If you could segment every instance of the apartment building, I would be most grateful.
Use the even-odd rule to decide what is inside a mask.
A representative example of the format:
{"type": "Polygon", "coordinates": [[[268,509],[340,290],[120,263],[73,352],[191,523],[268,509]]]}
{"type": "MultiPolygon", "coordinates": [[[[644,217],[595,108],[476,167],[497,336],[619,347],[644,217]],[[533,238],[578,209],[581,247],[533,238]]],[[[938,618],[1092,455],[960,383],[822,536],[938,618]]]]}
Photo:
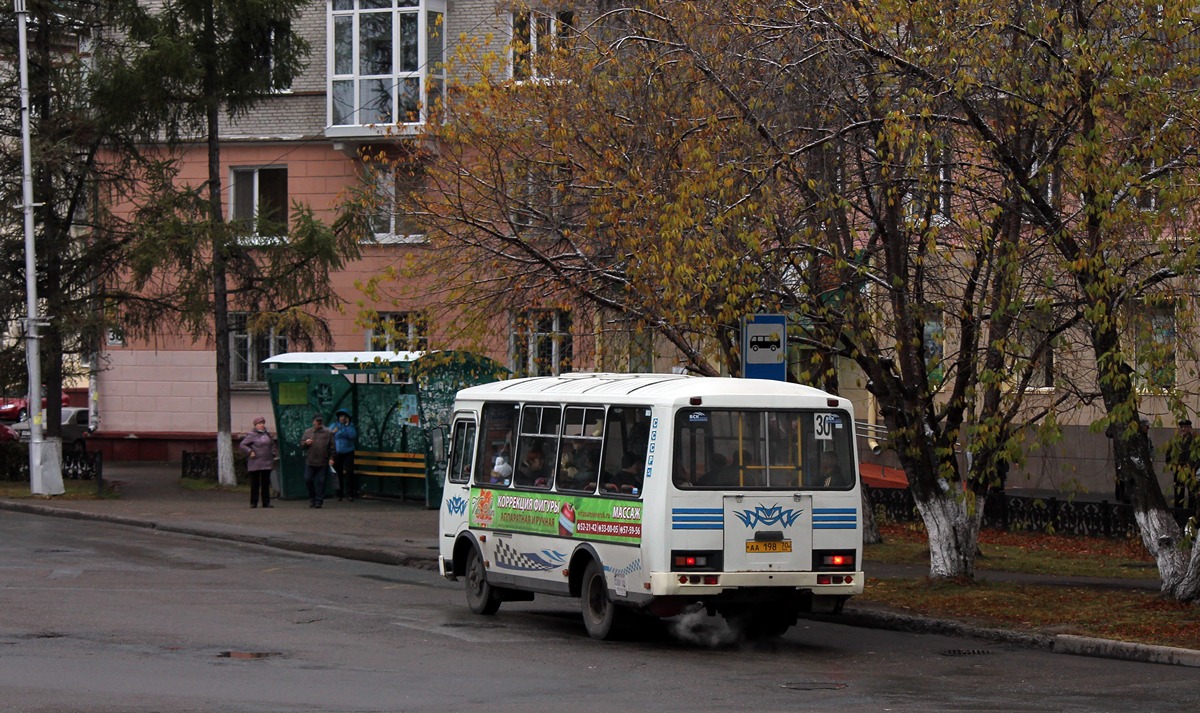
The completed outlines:
{"type": "MultiPolygon", "coordinates": [[[[443,63],[463,37],[490,43],[490,50],[504,57],[514,33],[536,51],[539,35],[544,43],[569,15],[561,9],[532,14],[489,0],[314,0],[292,27],[312,45],[307,69],[292,83],[240,118],[222,117],[221,173],[224,210],[230,220],[287,214],[295,201],[310,206],[318,217],[331,222],[346,189],[369,182],[385,195],[397,181],[359,157],[399,150],[416,135],[425,119],[422,108],[445,91],[447,80],[443,63]]],[[[177,460],[183,450],[211,450],[216,432],[215,348],[229,349],[232,363],[232,415],[234,432],[248,428],[254,415],[271,413],[261,359],[291,350],[286,337],[269,333],[252,335],[246,328],[247,313],[233,312],[229,344],[214,345],[164,323],[150,340],[135,340],[111,333],[100,354],[93,384],[100,425],[94,445],[114,459],[177,460]]],[[[424,304],[372,299],[357,286],[422,246],[425,237],[403,216],[385,206],[373,220],[374,234],[361,243],[361,259],[333,277],[343,309],[325,315],[333,338],[332,350],[427,348],[432,340],[439,347],[462,347],[436,338],[424,304]],[[359,318],[363,310],[376,310],[392,327],[385,332],[372,329],[359,318]]],[[[571,336],[587,322],[559,309],[524,316],[511,335],[494,340],[488,355],[521,371],[525,365],[552,364],[551,368],[594,368],[592,362],[580,361],[583,341],[571,336]],[[538,352],[552,352],[551,359],[537,359],[538,352]]],[[[182,149],[182,180],[199,186],[207,175],[206,145],[199,141],[182,149]]],[[[518,75],[525,58],[516,58],[518,75]]]]}

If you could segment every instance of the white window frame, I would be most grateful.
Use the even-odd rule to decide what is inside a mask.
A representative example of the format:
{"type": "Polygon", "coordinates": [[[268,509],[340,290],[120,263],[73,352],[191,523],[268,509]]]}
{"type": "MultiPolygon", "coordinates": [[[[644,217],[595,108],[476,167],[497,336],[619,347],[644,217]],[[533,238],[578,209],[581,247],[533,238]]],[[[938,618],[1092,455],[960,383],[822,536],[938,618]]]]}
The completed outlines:
{"type": "Polygon", "coordinates": [[[519,82],[550,79],[539,74],[537,69],[539,52],[545,53],[548,36],[550,51],[559,46],[561,39],[574,31],[577,14],[574,10],[560,10],[552,11],[545,9],[528,8],[514,11],[510,14],[509,21],[510,40],[508,56],[510,77],[519,82]],[[523,61],[528,65],[527,72],[518,72],[519,61],[517,55],[517,41],[528,47],[528,54],[523,61]],[[523,17],[528,31],[528,37],[518,37],[518,24],[523,17]],[[564,33],[562,29],[564,26],[569,29],[564,33]]]}
{"type": "Polygon", "coordinates": [[[423,351],[428,350],[429,333],[427,316],[424,312],[417,310],[389,312],[379,313],[377,323],[381,326],[367,330],[366,336],[366,348],[370,351],[423,351]],[[390,323],[393,327],[391,330],[384,328],[383,325],[390,323]],[[403,330],[403,336],[397,334],[403,330]],[[404,343],[398,343],[401,338],[404,343]]]}
{"type": "Polygon", "coordinates": [[[510,355],[514,373],[531,376],[556,375],[573,370],[574,356],[573,316],[569,311],[558,309],[534,309],[513,314],[510,332],[510,355]],[[549,370],[542,370],[539,358],[539,346],[550,345],[549,370]],[[544,319],[550,319],[549,330],[540,330],[544,319]]]}
{"type": "Polygon", "coordinates": [[[1177,306],[1173,303],[1151,305],[1141,304],[1137,306],[1147,313],[1146,320],[1149,331],[1148,335],[1136,328],[1132,333],[1135,376],[1139,391],[1145,393],[1161,393],[1176,387],[1179,379],[1178,328],[1177,306]],[[1150,365],[1143,356],[1145,348],[1143,336],[1147,336],[1154,342],[1156,347],[1170,346],[1170,364],[1163,364],[1162,369],[1169,370],[1169,383],[1155,383],[1146,375],[1150,365]]]}
{"type": "Polygon", "coordinates": [[[230,167],[229,184],[229,221],[248,220],[252,223],[252,229],[247,233],[247,237],[262,239],[277,239],[286,237],[290,219],[290,191],[288,169],[286,165],[238,166],[230,167]],[[261,175],[263,171],[283,171],[285,194],[282,221],[285,235],[261,235],[258,230],[260,207],[263,198],[262,191],[261,175]],[[239,216],[240,208],[238,197],[243,179],[239,179],[239,174],[244,177],[250,175],[252,184],[250,193],[253,203],[249,216],[239,216]]]}
{"type": "Polygon", "coordinates": [[[253,313],[245,312],[230,312],[229,320],[230,379],[233,385],[240,387],[262,387],[266,385],[265,370],[261,363],[264,359],[288,352],[288,339],[286,335],[278,335],[272,327],[265,334],[251,335],[245,325],[253,313]]]}
{"type": "MultiPolygon", "coordinates": [[[[373,202],[371,220],[373,242],[381,244],[410,244],[427,242],[427,234],[423,231],[412,232],[397,230],[415,222],[411,217],[401,214],[397,207],[398,180],[396,174],[398,168],[402,170],[407,168],[404,164],[392,165],[382,165],[375,163],[367,163],[364,167],[364,181],[372,192],[373,202]]],[[[413,176],[414,181],[419,179],[413,176]]]]}
{"type": "Polygon", "coordinates": [[[388,126],[418,126],[427,121],[429,104],[445,95],[446,0],[390,0],[390,7],[362,7],[363,0],[327,0],[326,136],[360,136],[366,129],[382,134],[388,126]],[[384,73],[363,73],[361,53],[361,33],[363,19],[390,14],[391,67],[384,73]],[[378,81],[389,88],[390,116],[364,122],[363,82],[378,81]],[[417,47],[416,68],[402,69],[401,17],[415,16],[417,47]],[[416,119],[401,115],[402,86],[410,80],[416,80],[416,119]],[[349,32],[350,49],[349,66],[338,64],[338,29],[349,32]],[[339,115],[338,97],[350,88],[348,115],[339,115]]]}

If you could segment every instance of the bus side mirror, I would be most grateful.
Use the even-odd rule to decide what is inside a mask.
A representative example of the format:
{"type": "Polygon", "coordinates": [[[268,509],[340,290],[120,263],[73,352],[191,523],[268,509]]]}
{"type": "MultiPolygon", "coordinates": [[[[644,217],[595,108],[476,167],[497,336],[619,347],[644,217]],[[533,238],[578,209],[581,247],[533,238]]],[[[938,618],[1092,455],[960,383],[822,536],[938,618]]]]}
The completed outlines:
{"type": "Polygon", "coordinates": [[[446,443],[446,426],[438,426],[431,431],[431,454],[435,463],[443,463],[447,460],[446,443]]]}

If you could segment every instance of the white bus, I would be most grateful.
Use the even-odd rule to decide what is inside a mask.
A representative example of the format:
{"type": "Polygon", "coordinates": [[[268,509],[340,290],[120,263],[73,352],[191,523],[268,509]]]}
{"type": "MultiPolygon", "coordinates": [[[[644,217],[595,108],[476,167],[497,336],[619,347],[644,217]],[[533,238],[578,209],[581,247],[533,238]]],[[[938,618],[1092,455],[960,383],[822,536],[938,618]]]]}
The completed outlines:
{"type": "Polygon", "coordinates": [[[465,578],[468,606],[477,614],[495,614],[502,601],[531,600],[536,593],[579,597],[586,629],[593,638],[609,638],[616,621],[632,610],[667,618],[702,606],[711,614],[721,614],[750,636],[781,635],[803,611],[836,611],[863,588],[861,502],[852,406],[847,400],[810,387],[773,381],[657,374],[582,374],[508,380],[459,391],[450,436],[446,483],[440,515],[440,571],[448,579],[465,578]]]}

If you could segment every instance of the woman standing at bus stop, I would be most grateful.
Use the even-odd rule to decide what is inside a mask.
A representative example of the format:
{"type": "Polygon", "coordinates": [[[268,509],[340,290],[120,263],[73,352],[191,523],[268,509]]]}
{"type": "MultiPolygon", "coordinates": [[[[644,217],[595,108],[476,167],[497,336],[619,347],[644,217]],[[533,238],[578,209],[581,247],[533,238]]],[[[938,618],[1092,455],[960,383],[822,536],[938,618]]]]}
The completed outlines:
{"type": "Polygon", "coordinates": [[[251,508],[257,508],[261,491],[262,507],[272,508],[270,501],[270,474],[273,467],[275,448],[274,439],[267,430],[265,417],[254,418],[253,430],[246,435],[239,444],[239,448],[248,455],[247,468],[250,485],[251,508]]]}
{"type": "Polygon", "coordinates": [[[334,435],[334,462],[333,467],[338,476],[337,497],[339,501],[344,497],[352,502],[357,492],[357,479],[354,472],[354,459],[357,435],[357,431],[350,414],[346,409],[339,409],[335,415],[336,422],[331,429],[334,435]]]}

